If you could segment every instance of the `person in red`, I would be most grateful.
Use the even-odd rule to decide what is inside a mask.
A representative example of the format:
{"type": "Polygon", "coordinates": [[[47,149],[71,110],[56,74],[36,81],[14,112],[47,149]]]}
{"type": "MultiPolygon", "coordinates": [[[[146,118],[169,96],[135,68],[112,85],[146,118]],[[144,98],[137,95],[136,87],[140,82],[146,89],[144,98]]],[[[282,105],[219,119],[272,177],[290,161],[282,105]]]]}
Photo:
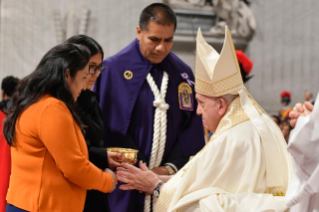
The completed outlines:
{"type": "Polygon", "coordinates": [[[11,76],[7,76],[2,80],[1,87],[1,92],[0,113],[0,174],[0,212],[5,211],[6,211],[6,196],[9,185],[9,180],[11,172],[11,160],[10,147],[7,143],[3,134],[3,126],[4,120],[6,117],[6,112],[5,112],[10,103],[11,98],[14,92],[19,80],[18,78],[11,76]]]}
{"type": "Polygon", "coordinates": [[[6,115],[0,110],[0,137],[0,187],[0,211],[6,211],[6,204],[7,204],[6,200],[6,196],[9,185],[9,180],[11,172],[11,164],[10,147],[7,143],[4,137],[3,132],[3,120],[5,119],[6,115]]]}
{"type": "Polygon", "coordinates": [[[240,69],[243,82],[244,83],[248,82],[247,81],[253,77],[254,76],[250,76],[251,70],[252,72],[253,64],[253,63],[249,58],[244,52],[240,50],[236,50],[236,54],[238,61],[240,69]]]}

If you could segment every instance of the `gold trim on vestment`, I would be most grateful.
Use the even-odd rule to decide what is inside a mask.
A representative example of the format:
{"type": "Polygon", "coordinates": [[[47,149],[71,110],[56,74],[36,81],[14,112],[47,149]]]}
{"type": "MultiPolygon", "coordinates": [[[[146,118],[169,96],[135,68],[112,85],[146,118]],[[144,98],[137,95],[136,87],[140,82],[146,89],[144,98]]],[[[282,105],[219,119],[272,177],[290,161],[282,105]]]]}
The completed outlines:
{"type": "MultiPolygon", "coordinates": [[[[168,210],[175,193],[182,178],[182,175],[186,173],[187,172],[183,172],[184,169],[183,169],[179,171],[164,185],[163,189],[161,189],[160,195],[155,206],[155,212],[167,212],[168,210]]],[[[191,164],[190,163],[187,167],[189,168],[191,164]]]]}
{"type": "Polygon", "coordinates": [[[285,188],[282,186],[278,186],[276,187],[267,187],[267,192],[268,194],[272,194],[274,196],[285,196],[285,188]]]}
{"type": "Polygon", "coordinates": [[[223,133],[228,130],[244,122],[249,120],[249,118],[244,111],[241,105],[239,97],[236,97],[232,102],[228,108],[227,111],[226,115],[222,118],[215,132],[211,138],[209,142],[215,139],[215,138],[223,133]]]}
{"type": "MultiPolygon", "coordinates": [[[[225,115],[221,120],[218,126],[216,131],[213,135],[209,141],[210,142],[216,138],[219,135],[235,126],[236,126],[250,119],[248,117],[241,106],[239,97],[236,97],[231,103],[228,107],[227,111],[225,115]]],[[[184,176],[193,164],[194,163],[190,161],[167,182],[161,192],[155,208],[155,212],[167,212],[176,191],[180,182],[184,176]]],[[[206,144],[204,148],[200,152],[196,153],[199,154],[210,144],[206,144]]]]}

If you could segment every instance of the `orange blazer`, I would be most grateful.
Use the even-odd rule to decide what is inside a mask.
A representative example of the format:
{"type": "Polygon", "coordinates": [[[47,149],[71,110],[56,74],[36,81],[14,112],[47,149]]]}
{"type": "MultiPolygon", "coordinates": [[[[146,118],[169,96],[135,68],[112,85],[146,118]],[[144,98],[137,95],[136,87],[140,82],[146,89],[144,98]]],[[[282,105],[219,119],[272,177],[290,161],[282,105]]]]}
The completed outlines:
{"type": "Polygon", "coordinates": [[[26,109],[21,115],[16,124],[16,143],[14,147],[11,147],[12,168],[9,187],[7,195],[7,202],[19,208],[33,212],[83,212],[87,189],[92,189],[101,191],[105,193],[111,190],[112,182],[112,178],[110,174],[105,173],[92,164],[88,159],[88,150],[82,133],[65,104],[61,101],[48,95],[46,95],[26,109]]]}

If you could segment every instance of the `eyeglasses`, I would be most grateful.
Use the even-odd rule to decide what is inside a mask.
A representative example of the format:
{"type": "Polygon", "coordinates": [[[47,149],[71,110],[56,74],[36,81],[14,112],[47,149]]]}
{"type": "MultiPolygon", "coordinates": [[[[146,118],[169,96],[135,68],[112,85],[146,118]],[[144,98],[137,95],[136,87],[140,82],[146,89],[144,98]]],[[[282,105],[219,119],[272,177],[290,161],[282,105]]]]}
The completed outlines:
{"type": "Polygon", "coordinates": [[[100,73],[101,74],[103,72],[106,67],[102,64],[98,66],[90,65],[89,66],[89,74],[92,75],[94,75],[98,70],[100,73]]]}

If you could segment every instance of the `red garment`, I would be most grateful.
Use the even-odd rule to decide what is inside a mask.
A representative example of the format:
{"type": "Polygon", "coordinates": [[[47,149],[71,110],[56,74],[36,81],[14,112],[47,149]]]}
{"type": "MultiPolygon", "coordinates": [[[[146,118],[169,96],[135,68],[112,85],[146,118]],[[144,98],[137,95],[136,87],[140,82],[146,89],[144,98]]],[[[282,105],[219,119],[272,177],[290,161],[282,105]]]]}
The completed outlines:
{"type": "Polygon", "coordinates": [[[247,56],[244,52],[240,50],[236,50],[236,54],[237,58],[239,64],[241,64],[243,69],[247,76],[250,73],[253,67],[253,63],[247,56]]]}
{"type": "Polygon", "coordinates": [[[4,120],[6,116],[1,110],[0,113],[0,212],[2,212],[6,211],[6,204],[7,204],[6,200],[6,196],[9,185],[9,180],[11,172],[11,158],[10,147],[7,143],[3,134],[3,130],[4,120]]]}
{"type": "Polygon", "coordinates": [[[284,98],[286,95],[290,100],[291,96],[290,92],[286,91],[283,91],[281,94],[281,98],[284,98]]]}

